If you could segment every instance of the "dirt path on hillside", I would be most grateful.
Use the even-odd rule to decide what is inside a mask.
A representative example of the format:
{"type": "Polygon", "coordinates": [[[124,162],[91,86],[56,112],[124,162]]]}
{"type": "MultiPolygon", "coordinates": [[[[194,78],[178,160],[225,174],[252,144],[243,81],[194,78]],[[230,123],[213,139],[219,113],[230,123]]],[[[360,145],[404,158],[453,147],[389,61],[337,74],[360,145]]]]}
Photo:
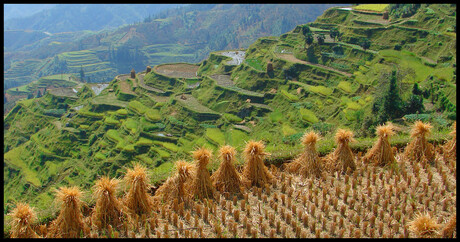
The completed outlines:
{"type": "Polygon", "coordinates": [[[276,55],[280,58],[291,62],[304,64],[316,66],[321,68],[329,70],[335,72],[339,73],[348,77],[351,77],[352,75],[352,74],[335,69],[331,67],[325,66],[320,64],[316,64],[298,59],[291,54],[278,54],[276,55]]]}

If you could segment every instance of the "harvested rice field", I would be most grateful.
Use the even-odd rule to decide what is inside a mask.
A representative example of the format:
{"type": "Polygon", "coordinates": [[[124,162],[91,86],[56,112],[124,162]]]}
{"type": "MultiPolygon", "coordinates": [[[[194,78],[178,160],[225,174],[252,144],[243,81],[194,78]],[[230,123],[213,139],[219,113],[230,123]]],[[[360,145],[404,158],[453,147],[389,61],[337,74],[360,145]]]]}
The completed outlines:
{"type": "MultiPolygon", "coordinates": [[[[424,138],[431,126],[417,121],[412,130],[412,140],[406,147],[398,150],[387,142],[394,132],[391,125],[379,126],[374,146],[364,154],[352,152],[347,144],[354,139],[351,131],[339,130],[336,135],[337,148],[327,156],[321,158],[316,151],[317,133],[306,133],[301,140],[306,149],[295,159],[279,165],[265,164],[264,159],[268,155],[262,142],[248,141],[242,155],[245,164],[235,164],[236,151],[232,147],[226,146],[220,148],[218,157],[212,157],[212,151],[204,148],[195,150],[190,158],[191,162],[180,160],[176,162],[174,172],[163,184],[149,184],[149,168],[138,165],[128,169],[124,177],[99,179],[91,195],[96,203],[89,209],[82,209],[81,192],[78,188],[61,188],[57,193],[58,200],[63,200],[58,217],[50,223],[41,225],[24,223],[17,225],[25,237],[142,238],[441,238],[456,238],[456,126],[451,134],[454,138],[443,144],[430,144],[424,138]],[[220,167],[213,172],[205,167],[211,162],[220,162],[220,167]],[[67,223],[71,225],[66,227],[60,224],[67,223]]],[[[27,205],[18,205],[11,214],[14,218],[34,214],[27,205]]]]}

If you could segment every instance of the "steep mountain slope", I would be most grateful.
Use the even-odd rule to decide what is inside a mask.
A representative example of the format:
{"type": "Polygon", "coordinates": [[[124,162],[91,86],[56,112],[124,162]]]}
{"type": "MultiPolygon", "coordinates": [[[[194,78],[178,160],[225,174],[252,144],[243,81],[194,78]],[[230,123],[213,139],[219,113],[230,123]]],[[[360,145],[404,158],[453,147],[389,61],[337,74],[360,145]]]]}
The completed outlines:
{"type": "MultiPolygon", "coordinates": [[[[98,176],[120,177],[135,161],[144,164],[152,173],[152,183],[161,183],[172,169],[172,161],[190,158],[190,153],[194,148],[204,146],[216,152],[219,146],[226,144],[233,145],[240,154],[246,141],[251,139],[264,141],[267,152],[272,153],[267,162],[277,163],[292,159],[303,149],[298,140],[306,130],[315,130],[324,137],[318,143],[318,150],[322,156],[334,148],[334,135],[337,128],[347,128],[355,131],[357,142],[351,145],[355,151],[363,151],[372,145],[375,126],[390,119],[400,129],[390,142],[400,148],[409,142],[410,125],[417,119],[431,122],[434,128],[428,141],[442,143],[448,136],[450,123],[456,119],[456,34],[438,26],[432,29],[424,25],[404,26],[411,19],[426,19],[433,15],[435,19],[443,19],[448,27],[454,23],[449,16],[456,11],[455,6],[443,4],[422,4],[412,17],[394,18],[383,21],[383,13],[370,13],[336,7],[329,9],[313,23],[300,25],[283,35],[259,38],[245,50],[212,52],[207,59],[197,64],[175,63],[158,65],[136,73],[134,78],[129,74],[117,75],[101,93],[95,84],[78,83],[70,88],[49,89],[43,97],[20,101],[4,119],[4,188],[5,212],[14,201],[24,199],[42,210],[42,218],[52,217],[53,211],[49,206],[54,188],[65,185],[76,185],[88,190],[98,176]],[[391,110],[386,104],[395,90],[404,106],[395,117],[381,116],[391,110]],[[336,27],[340,35],[335,39],[327,36],[336,27]],[[314,42],[305,43],[311,33],[314,42]],[[391,90],[392,82],[399,88],[391,90]]],[[[209,169],[216,170],[218,163],[211,162],[209,169]]],[[[239,155],[236,163],[242,163],[239,155]]]]}
{"type": "MultiPolygon", "coordinates": [[[[27,30],[44,31],[52,33],[81,31],[84,30],[98,31],[107,28],[116,28],[122,25],[131,24],[135,22],[139,22],[150,15],[154,15],[164,10],[181,6],[184,4],[57,4],[54,7],[46,9],[31,16],[6,20],[3,27],[8,30],[27,30]]],[[[9,10],[6,7],[5,11],[9,10]]]]}
{"type": "MultiPolygon", "coordinates": [[[[95,53],[99,62],[88,61],[85,55],[78,61],[92,82],[105,82],[113,78],[113,73],[127,73],[133,68],[138,71],[149,65],[154,65],[162,63],[183,61],[190,62],[198,62],[206,58],[210,51],[221,50],[227,48],[235,48],[246,47],[259,37],[269,35],[278,35],[292,29],[298,24],[312,21],[331,5],[315,4],[287,5],[255,4],[244,5],[232,4],[194,4],[178,9],[173,9],[163,14],[146,18],[143,23],[131,24],[114,31],[101,31],[97,32],[85,31],[58,33],[45,36],[39,32],[9,31],[5,32],[6,51],[4,57],[5,64],[4,69],[7,74],[4,85],[5,89],[21,85],[28,80],[20,77],[30,76],[33,80],[43,76],[64,73],[75,70],[67,67],[63,63],[54,61],[56,56],[63,60],[67,61],[68,52],[82,51],[95,53]],[[13,67],[29,59],[40,61],[40,65],[29,67],[27,71],[34,74],[23,73],[23,69],[13,67]],[[23,37],[27,37],[36,42],[28,41],[28,45],[20,48],[19,43],[25,43],[25,39],[20,42],[14,41],[19,34],[23,37]],[[41,34],[39,41],[35,41],[37,33],[41,34]],[[7,48],[18,48],[11,51],[7,48]],[[110,67],[105,66],[108,62],[110,67]]],[[[128,9],[143,7],[135,4],[128,9]]],[[[60,17],[67,21],[64,15],[60,17]]]]}

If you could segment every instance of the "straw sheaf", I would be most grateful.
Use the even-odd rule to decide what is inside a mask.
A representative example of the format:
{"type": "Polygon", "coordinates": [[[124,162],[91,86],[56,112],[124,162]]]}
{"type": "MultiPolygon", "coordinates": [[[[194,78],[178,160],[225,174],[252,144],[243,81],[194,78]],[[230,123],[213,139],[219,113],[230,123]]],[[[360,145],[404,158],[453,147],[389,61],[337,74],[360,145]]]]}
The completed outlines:
{"type": "Polygon", "coordinates": [[[423,136],[429,134],[432,127],[430,123],[424,123],[421,121],[416,121],[413,128],[411,132],[411,136],[412,138],[418,136],[423,136]]]}
{"type": "Polygon", "coordinates": [[[395,161],[395,157],[394,154],[393,149],[390,144],[389,139],[394,133],[395,127],[390,123],[384,126],[381,125],[377,127],[376,132],[379,137],[377,141],[369,151],[367,152],[363,158],[363,162],[367,163],[372,162],[377,165],[383,166],[391,163],[395,161]]]}
{"type": "Polygon", "coordinates": [[[31,229],[31,224],[33,224],[37,218],[33,208],[28,205],[24,203],[18,203],[16,207],[8,215],[12,216],[11,227],[11,238],[36,238],[39,236],[31,229]]]}
{"type": "Polygon", "coordinates": [[[203,147],[193,152],[193,156],[197,163],[196,163],[194,171],[194,176],[189,186],[191,193],[192,198],[198,198],[200,199],[205,198],[209,198],[213,197],[214,193],[214,188],[212,184],[209,172],[206,167],[211,157],[211,152],[203,147]]]}
{"type": "Polygon", "coordinates": [[[394,130],[395,128],[391,123],[386,125],[381,125],[376,128],[376,134],[380,137],[390,137],[394,135],[395,134],[394,130]]]}
{"type": "Polygon", "coordinates": [[[430,215],[426,213],[427,214],[417,214],[414,220],[409,223],[409,229],[413,232],[422,237],[429,237],[437,233],[437,232],[440,227],[440,226],[430,215]]]}
{"type": "Polygon", "coordinates": [[[344,143],[355,142],[355,139],[353,137],[353,132],[348,130],[340,129],[339,129],[336,134],[335,137],[336,142],[339,143],[344,143]]]}
{"type": "Polygon", "coordinates": [[[317,140],[319,139],[319,135],[313,132],[306,133],[303,137],[302,142],[305,147],[303,152],[299,157],[295,158],[293,162],[286,164],[286,170],[291,173],[299,174],[305,177],[309,177],[313,176],[318,178],[322,176],[323,165],[315,146],[317,140]]]}
{"type": "Polygon", "coordinates": [[[319,140],[320,136],[314,132],[312,131],[308,133],[305,133],[302,138],[302,142],[304,145],[313,144],[314,144],[319,140]]]}
{"type": "Polygon", "coordinates": [[[339,129],[335,136],[336,142],[338,146],[335,150],[324,158],[324,168],[330,172],[340,171],[341,172],[346,172],[348,168],[355,171],[356,167],[354,162],[354,158],[353,153],[348,145],[349,142],[354,142],[353,136],[352,132],[347,130],[339,129]]]}
{"type": "Polygon", "coordinates": [[[193,169],[193,165],[190,163],[183,160],[178,160],[180,161],[176,161],[175,166],[177,176],[183,181],[184,181],[188,178],[189,178],[192,173],[193,169]]]}
{"type": "Polygon", "coordinates": [[[233,160],[236,153],[236,150],[232,147],[227,145],[220,148],[219,152],[219,156],[222,160],[227,161],[231,161],[233,160]]]}
{"type": "Polygon", "coordinates": [[[126,181],[130,184],[131,184],[138,181],[146,182],[147,180],[147,175],[146,168],[142,166],[139,164],[135,164],[133,168],[134,169],[128,169],[125,177],[125,181],[126,181]]]}
{"type": "Polygon", "coordinates": [[[62,205],[60,206],[67,206],[70,204],[75,205],[73,206],[78,207],[81,203],[82,192],[80,191],[78,187],[74,186],[72,187],[62,187],[58,190],[56,190],[56,201],[62,205]]]}
{"type": "Polygon", "coordinates": [[[264,153],[265,145],[261,142],[263,141],[256,141],[252,140],[247,143],[245,148],[244,153],[247,157],[250,156],[264,156],[269,154],[265,152],[264,153]]]}
{"type": "Polygon", "coordinates": [[[222,161],[217,171],[212,174],[211,179],[213,183],[217,190],[225,194],[234,194],[241,195],[241,188],[242,184],[240,174],[236,170],[233,164],[233,159],[234,161],[236,151],[233,147],[229,146],[222,146],[219,151],[219,156],[222,161]]]}
{"type": "Polygon", "coordinates": [[[97,180],[95,186],[94,185],[95,194],[97,197],[101,197],[102,195],[109,196],[114,195],[116,192],[116,190],[120,181],[116,179],[111,179],[105,176],[103,177],[100,178],[102,179],[97,180]]]}
{"type": "Polygon", "coordinates": [[[242,178],[242,182],[248,187],[255,186],[259,187],[271,182],[274,177],[268,169],[264,164],[263,160],[265,155],[270,155],[264,151],[265,147],[262,141],[256,141],[250,140],[246,145],[245,149],[243,153],[245,157],[246,162],[243,168],[242,178]]]}
{"type": "Polygon", "coordinates": [[[125,209],[121,203],[116,196],[116,192],[120,181],[116,179],[111,179],[105,176],[97,180],[94,187],[96,199],[97,199],[95,207],[92,214],[92,221],[95,222],[97,229],[107,228],[109,224],[116,228],[120,226],[122,221],[125,217],[123,211],[125,209]]]}
{"type": "Polygon", "coordinates": [[[179,201],[183,201],[185,198],[185,183],[190,180],[193,175],[194,169],[193,171],[194,166],[188,162],[180,160],[175,162],[175,174],[167,179],[165,183],[159,187],[155,194],[155,198],[159,199],[160,201],[167,202],[172,202],[176,197],[179,201]]]}
{"type": "Polygon", "coordinates": [[[211,157],[211,152],[207,149],[203,147],[198,149],[193,152],[193,158],[197,161],[199,165],[207,165],[211,157]]]}

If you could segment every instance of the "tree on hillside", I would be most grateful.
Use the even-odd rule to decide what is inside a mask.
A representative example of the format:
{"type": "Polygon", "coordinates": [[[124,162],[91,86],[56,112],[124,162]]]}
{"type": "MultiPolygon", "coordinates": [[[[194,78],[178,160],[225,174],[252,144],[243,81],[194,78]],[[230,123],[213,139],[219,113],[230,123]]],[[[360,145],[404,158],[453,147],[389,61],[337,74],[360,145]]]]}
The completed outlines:
{"type": "Polygon", "coordinates": [[[311,31],[309,27],[310,26],[305,25],[301,27],[302,34],[305,36],[309,33],[311,33],[311,31]]]}
{"type": "Polygon", "coordinates": [[[361,47],[365,50],[367,50],[370,46],[371,45],[371,41],[369,40],[370,39],[364,38],[361,43],[361,47]]]}
{"type": "Polygon", "coordinates": [[[389,85],[387,91],[384,95],[383,100],[383,104],[380,108],[379,117],[379,122],[382,123],[386,122],[386,121],[401,117],[403,113],[403,102],[400,96],[398,84],[397,82],[396,71],[393,71],[391,75],[389,85]]]}
{"type": "Polygon", "coordinates": [[[324,44],[325,36],[322,32],[321,35],[320,33],[317,37],[318,43],[320,45],[324,44]]]}
{"type": "Polygon", "coordinates": [[[335,39],[339,37],[339,32],[337,28],[335,27],[331,29],[329,34],[330,36],[334,41],[334,42],[337,40],[335,39]]]}
{"type": "Polygon", "coordinates": [[[36,96],[36,98],[40,98],[42,95],[40,91],[41,90],[38,90],[36,96]]]}
{"type": "Polygon", "coordinates": [[[314,40],[313,34],[310,32],[305,36],[305,41],[306,45],[310,46],[313,42],[314,40]]]}
{"type": "Polygon", "coordinates": [[[85,82],[85,74],[83,69],[81,65],[80,76],[80,80],[81,82],[85,82]]]}

